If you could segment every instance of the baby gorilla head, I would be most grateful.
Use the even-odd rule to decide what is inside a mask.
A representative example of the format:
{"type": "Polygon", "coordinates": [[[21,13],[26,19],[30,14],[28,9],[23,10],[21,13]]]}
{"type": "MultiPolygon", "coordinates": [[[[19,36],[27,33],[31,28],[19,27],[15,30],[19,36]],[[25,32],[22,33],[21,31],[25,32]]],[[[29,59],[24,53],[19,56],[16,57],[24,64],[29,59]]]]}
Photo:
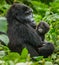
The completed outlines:
{"type": "Polygon", "coordinates": [[[49,30],[50,27],[48,26],[50,25],[45,22],[40,22],[38,26],[37,27],[37,32],[40,34],[46,34],[49,30]]]}

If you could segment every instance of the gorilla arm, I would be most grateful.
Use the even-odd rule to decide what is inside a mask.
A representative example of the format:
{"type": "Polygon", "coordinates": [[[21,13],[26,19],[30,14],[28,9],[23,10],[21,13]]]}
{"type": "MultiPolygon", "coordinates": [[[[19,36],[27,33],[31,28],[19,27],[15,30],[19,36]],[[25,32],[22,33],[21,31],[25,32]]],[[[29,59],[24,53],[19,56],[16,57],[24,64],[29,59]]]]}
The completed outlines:
{"type": "Polygon", "coordinates": [[[26,26],[24,26],[24,25],[20,28],[25,29],[23,30],[24,34],[23,35],[25,38],[24,38],[27,44],[28,43],[29,45],[32,45],[33,47],[37,47],[38,48],[38,47],[41,47],[43,44],[41,39],[35,30],[29,24],[26,24],[26,26]],[[22,28],[23,26],[24,28],[22,28]],[[26,31],[25,31],[26,30],[26,31]]]}

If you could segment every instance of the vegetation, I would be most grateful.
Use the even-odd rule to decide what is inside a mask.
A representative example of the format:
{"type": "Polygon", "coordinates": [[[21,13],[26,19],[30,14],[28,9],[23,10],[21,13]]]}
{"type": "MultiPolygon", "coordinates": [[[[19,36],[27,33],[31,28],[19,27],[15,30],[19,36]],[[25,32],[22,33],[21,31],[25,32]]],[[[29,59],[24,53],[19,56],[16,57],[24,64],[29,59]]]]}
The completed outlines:
{"type": "MultiPolygon", "coordinates": [[[[53,54],[49,57],[48,58],[44,58],[41,56],[37,57],[33,57],[37,60],[35,61],[33,61],[31,57],[30,59],[30,54],[29,56],[28,51],[25,47],[23,50],[21,54],[21,55],[17,53],[13,52],[11,52],[8,48],[8,47],[1,45],[1,41],[0,44],[0,65],[59,65],[59,0],[48,0],[50,1],[46,0],[2,0],[4,1],[0,0],[0,31],[6,33],[7,29],[7,22],[4,21],[6,21],[5,16],[7,12],[7,11],[11,5],[15,2],[18,2],[23,3],[29,6],[33,9],[34,18],[37,24],[42,20],[47,22],[48,24],[49,22],[50,27],[50,31],[46,34],[46,38],[44,38],[48,41],[53,42],[55,46],[55,50],[53,54]]],[[[0,40],[1,40],[7,45],[8,44],[9,40],[7,35],[4,35],[0,34],[0,40]]]]}

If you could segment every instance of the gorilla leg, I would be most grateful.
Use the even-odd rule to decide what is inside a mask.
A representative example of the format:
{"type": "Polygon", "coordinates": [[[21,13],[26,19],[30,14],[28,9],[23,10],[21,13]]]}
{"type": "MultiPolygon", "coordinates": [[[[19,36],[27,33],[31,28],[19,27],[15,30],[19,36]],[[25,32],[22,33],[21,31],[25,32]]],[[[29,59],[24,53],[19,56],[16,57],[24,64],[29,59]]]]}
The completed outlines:
{"type": "Polygon", "coordinates": [[[54,45],[51,43],[45,43],[43,46],[38,49],[38,52],[40,56],[48,57],[49,56],[53,53],[54,49],[54,45]]]}

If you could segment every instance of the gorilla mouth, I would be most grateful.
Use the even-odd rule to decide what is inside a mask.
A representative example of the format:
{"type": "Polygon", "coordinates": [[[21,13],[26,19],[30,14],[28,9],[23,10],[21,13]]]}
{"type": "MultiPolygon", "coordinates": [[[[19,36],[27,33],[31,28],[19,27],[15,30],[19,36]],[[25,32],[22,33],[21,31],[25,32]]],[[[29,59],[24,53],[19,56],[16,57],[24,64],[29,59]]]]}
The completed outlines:
{"type": "Polygon", "coordinates": [[[41,34],[43,31],[42,29],[38,29],[38,30],[41,34]]]}

